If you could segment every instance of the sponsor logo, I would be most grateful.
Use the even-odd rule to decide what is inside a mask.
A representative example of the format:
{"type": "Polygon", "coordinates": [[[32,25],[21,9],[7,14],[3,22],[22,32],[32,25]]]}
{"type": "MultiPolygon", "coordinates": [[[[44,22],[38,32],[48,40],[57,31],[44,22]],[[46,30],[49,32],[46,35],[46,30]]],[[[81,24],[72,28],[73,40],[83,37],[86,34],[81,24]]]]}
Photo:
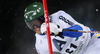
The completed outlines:
{"type": "Polygon", "coordinates": [[[66,23],[70,24],[68,25],[73,25],[73,22],[69,21],[68,19],[61,15],[60,17],[59,15],[59,19],[65,22],[66,23]]]}

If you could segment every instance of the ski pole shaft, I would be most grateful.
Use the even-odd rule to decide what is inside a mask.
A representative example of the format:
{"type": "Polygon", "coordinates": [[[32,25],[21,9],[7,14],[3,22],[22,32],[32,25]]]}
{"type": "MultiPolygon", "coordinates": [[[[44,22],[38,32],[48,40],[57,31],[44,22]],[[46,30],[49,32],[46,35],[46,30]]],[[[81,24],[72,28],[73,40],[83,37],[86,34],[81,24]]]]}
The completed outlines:
{"type": "Polygon", "coordinates": [[[87,31],[77,30],[67,29],[63,29],[63,31],[70,31],[77,32],[88,33],[100,33],[100,31],[87,31]]]}

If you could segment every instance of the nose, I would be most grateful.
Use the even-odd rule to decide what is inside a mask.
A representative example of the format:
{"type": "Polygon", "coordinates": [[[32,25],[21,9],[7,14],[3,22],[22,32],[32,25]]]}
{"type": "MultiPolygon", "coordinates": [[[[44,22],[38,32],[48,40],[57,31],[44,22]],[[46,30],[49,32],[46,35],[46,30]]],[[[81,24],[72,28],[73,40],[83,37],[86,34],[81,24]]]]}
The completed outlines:
{"type": "Polygon", "coordinates": [[[38,26],[33,26],[34,30],[36,28],[41,28],[38,26]]]}
{"type": "Polygon", "coordinates": [[[32,26],[35,28],[33,29],[37,28],[37,26],[32,26]]]}

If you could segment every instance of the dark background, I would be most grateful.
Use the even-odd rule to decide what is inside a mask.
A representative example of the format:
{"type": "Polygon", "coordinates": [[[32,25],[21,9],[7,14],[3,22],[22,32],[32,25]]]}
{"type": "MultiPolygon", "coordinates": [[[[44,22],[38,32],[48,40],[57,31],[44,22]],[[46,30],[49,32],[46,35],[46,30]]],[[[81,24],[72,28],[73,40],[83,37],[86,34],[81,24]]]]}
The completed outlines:
{"type": "MultiPolygon", "coordinates": [[[[24,9],[30,4],[34,2],[43,2],[40,0],[0,0],[0,54],[37,54],[34,47],[35,43],[35,39],[34,32],[29,29],[26,25],[24,21],[24,16],[23,18],[24,13],[24,9]]],[[[58,11],[59,10],[63,10],[71,15],[74,19],[83,24],[90,27],[95,29],[96,30],[100,30],[99,28],[100,28],[99,22],[100,20],[100,1],[98,0],[47,0],[48,7],[48,11],[50,15],[51,14],[58,11]]]]}

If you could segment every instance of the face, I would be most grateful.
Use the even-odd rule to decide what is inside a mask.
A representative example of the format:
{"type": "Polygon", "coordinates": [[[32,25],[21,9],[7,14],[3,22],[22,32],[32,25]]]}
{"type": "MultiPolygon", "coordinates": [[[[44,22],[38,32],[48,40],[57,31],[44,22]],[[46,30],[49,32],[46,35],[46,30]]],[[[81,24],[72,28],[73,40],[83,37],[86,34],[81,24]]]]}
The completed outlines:
{"type": "Polygon", "coordinates": [[[44,15],[42,16],[37,19],[35,20],[37,21],[32,22],[34,29],[35,32],[39,34],[41,34],[40,27],[38,27],[44,22],[45,22],[44,15]],[[34,26],[36,25],[40,25],[38,26],[34,26]]]}
{"type": "Polygon", "coordinates": [[[41,34],[40,27],[34,26],[34,31],[39,34],[41,34]]]}
{"type": "Polygon", "coordinates": [[[45,22],[44,15],[36,19],[34,19],[34,20],[27,23],[27,24],[29,28],[34,30],[36,33],[41,34],[40,28],[41,24],[45,22]]]}
{"type": "MultiPolygon", "coordinates": [[[[32,26],[34,27],[34,31],[39,34],[41,34],[40,27],[38,26],[32,26]]],[[[37,19],[37,20],[39,23],[39,24],[43,23],[41,21],[37,19]]]]}

